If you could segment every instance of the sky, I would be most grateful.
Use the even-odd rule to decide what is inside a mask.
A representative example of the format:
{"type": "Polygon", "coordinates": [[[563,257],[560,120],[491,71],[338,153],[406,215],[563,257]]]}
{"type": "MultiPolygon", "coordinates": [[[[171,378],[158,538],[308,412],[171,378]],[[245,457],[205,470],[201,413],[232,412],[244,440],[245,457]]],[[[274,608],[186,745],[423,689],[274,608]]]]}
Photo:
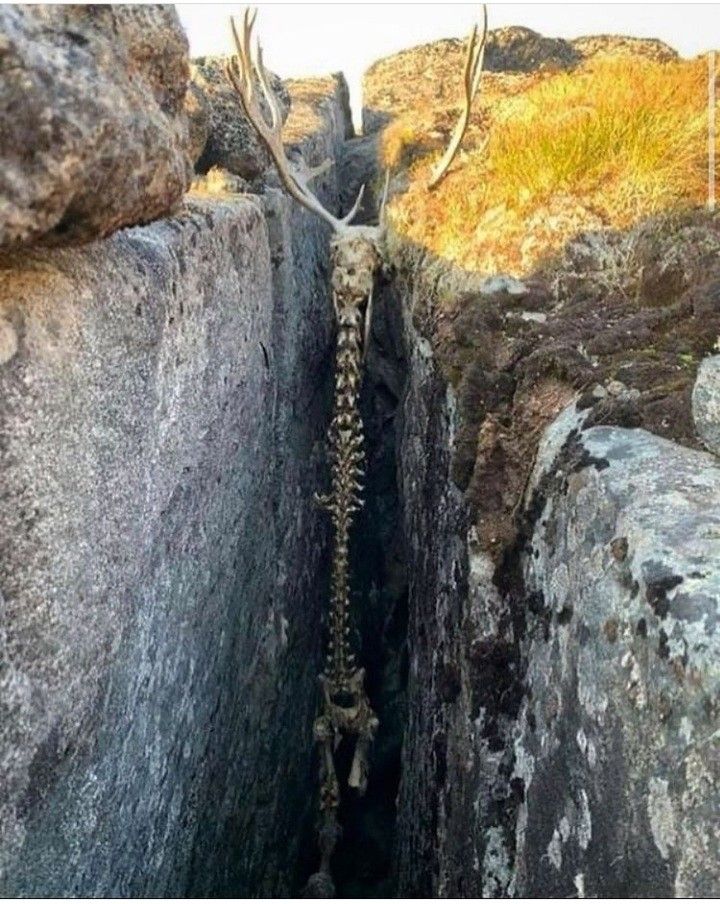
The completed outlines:
{"type": "MultiPolygon", "coordinates": [[[[342,3],[260,3],[256,31],[263,45],[266,66],[284,78],[343,71],[348,81],[356,120],[361,101],[360,88],[362,74],[375,60],[405,48],[445,37],[464,37],[479,16],[480,4],[438,3],[342,3]]],[[[680,2],[667,4],[599,3],[489,3],[490,28],[513,24],[524,25],[549,36],[570,38],[588,34],[609,33],[661,38],[685,56],[693,56],[712,48],[720,49],[720,3],[698,4],[680,2]]],[[[176,4],[189,39],[191,56],[230,53],[228,17],[241,14],[245,6],[237,4],[176,4]]]]}

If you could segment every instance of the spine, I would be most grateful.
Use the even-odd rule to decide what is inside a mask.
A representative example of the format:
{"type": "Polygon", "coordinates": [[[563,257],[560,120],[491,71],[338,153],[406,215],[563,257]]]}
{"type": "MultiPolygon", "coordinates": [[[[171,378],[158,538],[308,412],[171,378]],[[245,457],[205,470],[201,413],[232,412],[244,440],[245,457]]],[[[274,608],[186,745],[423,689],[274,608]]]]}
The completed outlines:
{"type": "Polygon", "coordinates": [[[328,432],[332,474],[331,492],[325,502],[331,514],[334,532],[329,633],[326,672],[340,682],[348,682],[354,670],[354,658],[349,645],[349,536],[354,516],[363,504],[360,498],[363,459],[363,428],[358,406],[361,376],[362,344],[362,316],[357,307],[341,311],[337,340],[334,415],[328,432]]]}

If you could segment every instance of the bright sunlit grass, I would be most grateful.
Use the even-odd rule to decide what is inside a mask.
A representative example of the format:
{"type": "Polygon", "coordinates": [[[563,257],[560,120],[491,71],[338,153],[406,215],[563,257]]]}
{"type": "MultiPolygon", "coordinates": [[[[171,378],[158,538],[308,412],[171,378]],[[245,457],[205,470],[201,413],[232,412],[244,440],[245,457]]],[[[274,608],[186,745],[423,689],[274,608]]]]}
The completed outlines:
{"type": "MultiPolygon", "coordinates": [[[[573,71],[556,73],[533,81],[522,94],[490,101],[479,116],[490,122],[486,149],[479,149],[481,133],[476,129],[470,139],[477,145],[456,161],[443,183],[431,194],[424,186],[435,154],[413,165],[411,189],[390,208],[394,224],[404,235],[468,269],[523,272],[582,228],[625,227],[646,215],[702,204],[707,194],[707,65],[705,59],[660,63],[640,58],[600,57],[573,71]]],[[[398,154],[397,144],[408,143],[407,124],[385,144],[390,156],[398,154]]]]}

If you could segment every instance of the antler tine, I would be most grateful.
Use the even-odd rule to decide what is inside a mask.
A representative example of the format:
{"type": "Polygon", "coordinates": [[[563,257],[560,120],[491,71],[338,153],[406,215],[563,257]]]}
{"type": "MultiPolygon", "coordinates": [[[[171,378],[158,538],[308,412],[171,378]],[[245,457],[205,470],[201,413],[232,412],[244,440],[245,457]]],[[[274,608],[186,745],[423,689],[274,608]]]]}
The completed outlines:
{"type": "Polygon", "coordinates": [[[270,86],[267,71],[264,66],[262,48],[258,43],[257,50],[257,55],[256,70],[262,91],[271,113],[273,131],[282,130],[282,114],[277,99],[270,86]]]}
{"type": "Polygon", "coordinates": [[[478,26],[474,25],[469,38],[463,79],[464,83],[465,99],[464,106],[453,131],[449,144],[443,156],[434,169],[428,184],[428,189],[433,189],[442,179],[448,170],[459,149],[461,142],[469,123],[472,102],[479,88],[483,67],[485,49],[487,41],[488,27],[487,6],[483,3],[483,28],[482,35],[478,41],[478,26]]]}
{"type": "Polygon", "coordinates": [[[353,218],[354,218],[358,211],[364,195],[365,189],[365,184],[361,185],[361,186],[355,201],[348,213],[339,221],[343,224],[346,225],[350,224],[353,218]]]}
{"type": "Polygon", "coordinates": [[[253,88],[251,74],[249,67],[249,26],[248,15],[250,10],[246,10],[243,19],[243,35],[241,40],[234,17],[230,17],[231,29],[236,49],[236,56],[231,59],[230,64],[225,68],[229,71],[233,64],[241,80],[242,86],[242,92],[233,79],[233,84],[242,96],[247,96],[248,100],[252,100],[253,88]]]}
{"type": "Polygon", "coordinates": [[[243,19],[242,36],[232,16],[230,21],[237,55],[225,65],[227,77],[240,98],[244,110],[251,124],[270,154],[282,183],[292,197],[331,226],[335,232],[343,232],[356,214],[362,199],[363,191],[361,190],[350,212],[340,220],[328,211],[310,189],[305,175],[295,171],[286,156],[282,140],[282,114],[277,97],[271,86],[259,43],[254,58],[252,52],[252,38],[257,12],[246,9],[243,19]],[[268,122],[255,96],[254,83],[256,77],[269,108],[271,121],[268,122]]]}
{"type": "Polygon", "coordinates": [[[488,17],[487,6],[483,3],[483,31],[473,67],[474,73],[471,90],[471,100],[474,98],[479,88],[480,81],[483,70],[484,58],[487,43],[488,25],[488,17]]]}
{"type": "Polygon", "coordinates": [[[472,94],[472,85],[474,77],[475,53],[475,49],[477,38],[477,24],[474,24],[469,37],[465,61],[465,66],[463,75],[465,92],[466,98],[472,94]]]}

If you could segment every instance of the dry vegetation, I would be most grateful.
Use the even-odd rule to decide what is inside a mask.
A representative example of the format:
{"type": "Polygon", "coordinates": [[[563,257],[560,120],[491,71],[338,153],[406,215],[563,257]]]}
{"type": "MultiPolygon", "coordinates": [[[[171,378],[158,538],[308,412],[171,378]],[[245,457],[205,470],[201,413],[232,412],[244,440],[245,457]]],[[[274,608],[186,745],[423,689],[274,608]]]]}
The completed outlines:
{"type": "Polygon", "coordinates": [[[435,192],[426,192],[425,184],[456,113],[422,107],[396,117],[383,133],[383,153],[387,164],[409,166],[410,186],[390,207],[390,217],[397,231],[444,258],[472,271],[525,274],[579,231],[608,227],[625,228],[649,215],[702,205],[707,193],[707,64],[705,59],[662,61],[624,55],[599,55],[570,70],[529,74],[486,74],[463,153],[435,192]]]}

